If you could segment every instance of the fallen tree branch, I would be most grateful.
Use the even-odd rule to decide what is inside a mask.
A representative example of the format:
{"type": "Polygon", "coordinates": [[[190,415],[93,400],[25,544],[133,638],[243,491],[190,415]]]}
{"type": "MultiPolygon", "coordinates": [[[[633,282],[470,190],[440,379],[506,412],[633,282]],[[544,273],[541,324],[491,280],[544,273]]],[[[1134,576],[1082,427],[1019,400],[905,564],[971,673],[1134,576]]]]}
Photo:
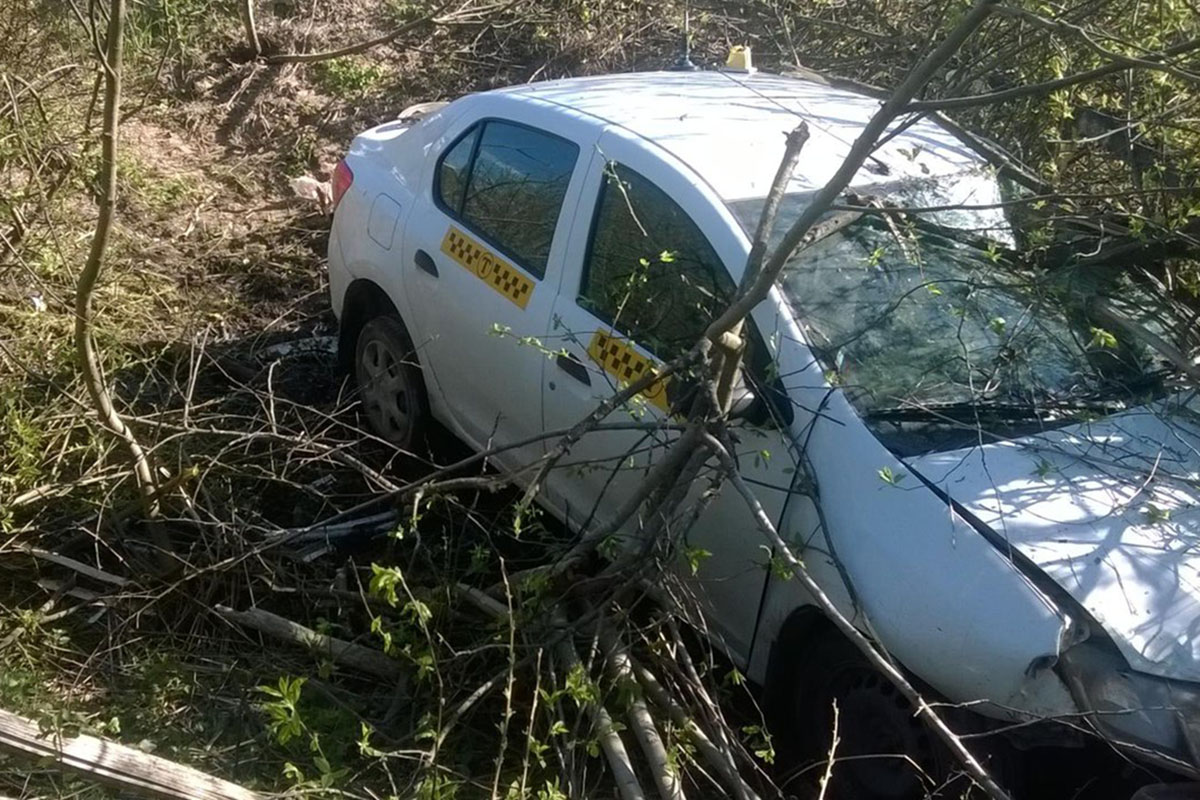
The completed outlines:
{"type": "Polygon", "coordinates": [[[260,609],[237,611],[222,604],[214,607],[215,612],[226,620],[258,631],[280,640],[303,646],[328,656],[336,663],[391,681],[403,682],[408,676],[402,664],[380,651],[320,633],[267,611],[260,609]]]}
{"type": "Polygon", "coordinates": [[[765,298],[792,254],[850,183],[874,150],[879,137],[885,133],[895,118],[906,111],[914,110],[912,100],[928,83],[937,72],[963,45],[991,14],[998,0],[977,0],[960,21],[932,52],[919,63],[864,127],[836,172],[822,188],[816,192],[799,217],[793,222],[761,269],[753,277],[753,282],[741,288],[736,299],[705,331],[704,337],[713,343],[740,322],[765,298]]]}
{"type": "MultiPolygon", "coordinates": [[[[676,769],[672,767],[660,734],[644,698],[638,696],[633,699],[627,711],[627,717],[631,729],[649,763],[660,797],[664,800],[686,800],[676,769]]],[[[605,650],[605,661],[611,678],[617,682],[636,683],[629,657],[620,643],[617,634],[607,626],[602,625],[600,629],[601,642],[605,650]]]]}
{"type": "Polygon", "coordinates": [[[705,761],[719,773],[729,789],[738,800],[759,800],[758,796],[743,779],[736,767],[716,745],[684,707],[674,700],[658,679],[648,669],[631,659],[631,665],[639,684],[655,704],[666,711],[676,726],[685,731],[705,761]]]}
{"type": "Polygon", "coordinates": [[[260,800],[257,793],[189,767],[104,739],[87,735],[65,737],[55,732],[43,733],[35,722],[6,711],[0,711],[0,750],[40,760],[50,759],[64,769],[74,771],[127,792],[170,800],[260,800]]]}
{"type": "MultiPolygon", "coordinates": [[[[622,800],[646,800],[645,793],[640,784],[625,746],[614,727],[612,719],[600,701],[585,704],[587,713],[592,719],[594,732],[604,753],[619,793],[622,800]]],[[[583,667],[570,636],[563,636],[557,644],[557,654],[567,672],[583,667]]],[[[561,611],[555,611],[555,623],[561,628],[566,630],[567,624],[561,611]]]]}
{"type": "Polygon", "coordinates": [[[40,560],[47,561],[65,567],[90,578],[120,587],[124,587],[131,583],[128,579],[103,571],[71,558],[43,549],[31,547],[17,547],[18,550],[40,560]]]}
{"type": "MultiPolygon", "coordinates": [[[[1130,69],[1126,63],[1114,62],[1093,69],[1056,79],[1034,84],[1029,84],[989,93],[950,98],[909,102],[904,111],[944,111],[990,105],[1013,99],[1050,94],[1056,91],[1092,81],[1130,69]]],[[[1200,49],[1200,37],[1179,43],[1156,54],[1147,55],[1140,60],[1159,62],[1167,58],[1185,54],[1200,49]]]]}

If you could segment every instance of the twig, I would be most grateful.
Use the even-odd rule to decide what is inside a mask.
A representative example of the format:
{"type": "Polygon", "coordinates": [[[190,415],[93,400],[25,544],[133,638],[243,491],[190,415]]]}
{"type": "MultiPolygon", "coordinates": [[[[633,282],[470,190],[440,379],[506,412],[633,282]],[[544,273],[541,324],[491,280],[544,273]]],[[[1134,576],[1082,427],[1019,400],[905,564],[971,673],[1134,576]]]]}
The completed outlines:
{"type": "Polygon", "coordinates": [[[31,547],[19,547],[18,550],[38,559],[54,563],[96,580],[124,588],[131,583],[128,579],[106,572],[68,557],[39,548],[31,547]]]}
{"type": "Polygon", "coordinates": [[[833,717],[832,724],[832,737],[825,767],[819,782],[819,789],[818,800],[824,800],[828,786],[831,780],[836,757],[836,750],[840,743],[839,730],[839,709],[835,699],[832,704],[833,717]]]}

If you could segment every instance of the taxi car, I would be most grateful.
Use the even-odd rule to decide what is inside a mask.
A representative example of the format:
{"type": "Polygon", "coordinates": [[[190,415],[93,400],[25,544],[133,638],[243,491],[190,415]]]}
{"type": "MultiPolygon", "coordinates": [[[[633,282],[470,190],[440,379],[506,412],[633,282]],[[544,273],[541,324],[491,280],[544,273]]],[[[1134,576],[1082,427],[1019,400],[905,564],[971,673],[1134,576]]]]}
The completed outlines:
{"type": "MultiPolygon", "coordinates": [[[[1134,344],[1079,334],[1079,320],[1044,299],[1085,294],[1095,286],[1051,294],[1000,276],[1003,251],[1014,244],[1000,179],[972,149],[934,121],[909,121],[889,134],[851,185],[856,196],[929,209],[923,221],[851,211],[793,257],[774,291],[752,314],[740,430],[742,475],[834,602],[935,695],[994,722],[1047,720],[1039,739],[1067,742],[1086,729],[1172,774],[1196,776],[1200,723],[1200,431],[1193,395],[1171,389],[1169,371],[1134,344]]],[[[569,428],[619,387],[690,348],[739,280],[762,204],[783,152],[785,134],[803,118],[812,132],[780,211],[779,232],[836,169],[879,102],[814,80],[721,72],[656,72],[557,80],[468,95],[416,119],[384,123],[357,136],[333,179],[337,203],[329,249],[329,284],[345,362],[356,376],[365,413],[376,435],[408,449],[433,417],[475,448],[511,445],[494,459],[514,474],[546,452],[548,434],[569,428]]],[[[766,568],[770,555],[736,492],[718,493],[679,549],[707,556],[677,570],[698,589],[713,639],[766,691],[783,729],[827,732],[830,701],[840,701],[844,754],[889,752],[934,758],[930,737],[796,585],[766,568]]],[[[602,522],[636,486],[671,434],[666,424],[657,435],[635,425],[590,433],[551,475],[539,501],[572,530],[602,522]]],[[[909,797],[921,790],[903,758],[853,768],[856,796],[909,797]]],[[[672,411],[672,385],[654,385],[629,411],[637,421],[667,423],[672,411]]]]}

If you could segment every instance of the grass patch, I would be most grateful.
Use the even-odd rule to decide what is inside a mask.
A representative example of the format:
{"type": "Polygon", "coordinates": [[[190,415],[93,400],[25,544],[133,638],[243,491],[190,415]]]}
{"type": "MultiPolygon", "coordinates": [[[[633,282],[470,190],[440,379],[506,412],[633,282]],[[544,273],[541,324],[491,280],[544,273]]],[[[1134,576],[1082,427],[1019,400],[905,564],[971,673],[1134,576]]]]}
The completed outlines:
{"type": "Polygon", "coordinates": [[[327,94],[337,97],[349,98],[362,96],[379,84],[385,76],[384,70],[377,65],[356,57],[350,56],[330,60],[318,63],[314,69],[318,87],[327,94]]]}
{"type": "Polygon", "coordinates": [[[199,191],[195,181],[182,174],[164,174],[149,166],[127,150],[118,154],[118,200],[132,211],[161,215],[170,213],[197,198],[199,191]]]}

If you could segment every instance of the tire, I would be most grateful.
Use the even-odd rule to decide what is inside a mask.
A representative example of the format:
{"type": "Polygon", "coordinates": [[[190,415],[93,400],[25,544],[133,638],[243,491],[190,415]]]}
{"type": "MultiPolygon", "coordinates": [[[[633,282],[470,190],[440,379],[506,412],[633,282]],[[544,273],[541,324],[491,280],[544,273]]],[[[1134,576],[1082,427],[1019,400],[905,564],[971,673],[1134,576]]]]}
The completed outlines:
{"type": "Polygon", "coordinates": [[[429,418],[428,401],[421,371],[412,342],[402,323],[397,317],[388,315],[373,318],[364,325],[358,334],[355,346],[354,367],[361,402],[370,428],[378,436],[400,449],[411,453],[423,443],[429,418]]]}
{"type": "Polygon", "coordinates": [[[772,727],[780,738],[782,777],[790,794],[797,791],[796,783],[813,784],[823,773],[828,756],[834,724],[833,704],[837,703],[839,740],[831,782],[825,796],[848,800],[919,800],[926,797],[959,797],[968,786],[966,779],[947,780],[954,773],[951,757],[934,732],[914,716],[913,707],[884,675],[878,672],[852,643],[835,633],[821,633],[793,652],[793,663],[778,673],[789,685],[773,687],[771,694],[779,700],[772,727]]]}

